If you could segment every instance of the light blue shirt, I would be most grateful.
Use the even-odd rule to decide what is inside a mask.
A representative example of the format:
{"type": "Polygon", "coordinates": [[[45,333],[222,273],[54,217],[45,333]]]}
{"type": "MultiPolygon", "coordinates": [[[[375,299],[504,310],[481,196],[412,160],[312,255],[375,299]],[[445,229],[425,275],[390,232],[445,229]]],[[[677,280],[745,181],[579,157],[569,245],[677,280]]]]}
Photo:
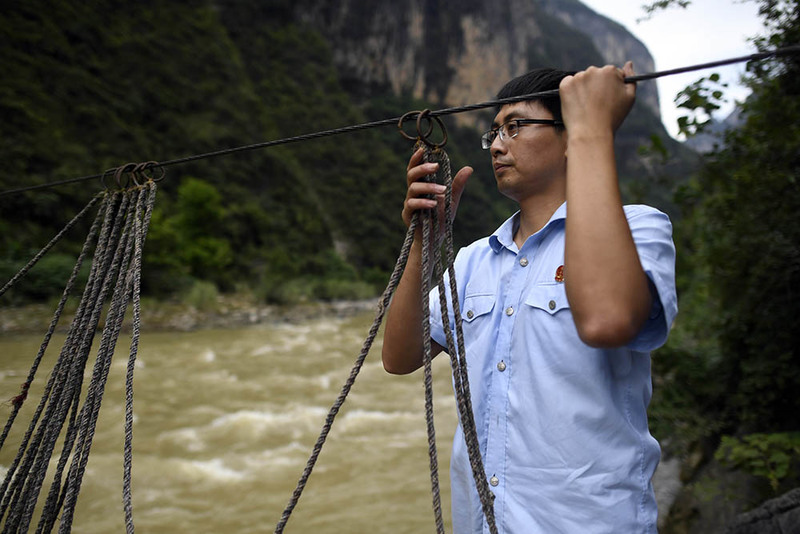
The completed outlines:
{"type": "MultiPolygon", "coordinates": [[[[512,240],[518,215],[512,216],[491,236],[460,250],[454,263],[462,317],[473,409],[486,475],[495,496],[494,506],[499,532],[509,534],[656,533],[657,510],[651,479],[660,457],[660,446],[649,433],[646,410],[652,394],[649,352],[664,343],[678,308],[674,277],[675,253],[668,216],[648,206],[625,206],[625,211],[644,271],[649,278],[654,298],[649,320],[629,346],[616,349],[595,349],[583,343],[578,336],[562,281],[557,281],[557,270],[564,262],[566,203],[557,210],[548,223],[519,249],[512,240]]],[[[460,424],[454,439],[451,467],[453,527],[455,534],[488,532],[473,479],[460,424]]],[[[431,293],[432,339],[446,347],[436,289],[431,293]]]]}

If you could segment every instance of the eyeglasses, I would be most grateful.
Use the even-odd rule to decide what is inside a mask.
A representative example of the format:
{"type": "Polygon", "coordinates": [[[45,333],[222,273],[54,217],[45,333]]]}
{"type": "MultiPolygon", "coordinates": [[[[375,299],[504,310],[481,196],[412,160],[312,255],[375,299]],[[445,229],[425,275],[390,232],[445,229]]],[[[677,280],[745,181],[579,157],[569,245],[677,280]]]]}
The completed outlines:
{"type": "Polygon", "coordinates": [[[488,131],[481,136],[481,145],[483,149],[489,149],[497,136],[499,135],[501,140],[505,142],[507,140],[517,136],[521,127],[526,125],[535,124],[540,124],[554,126],[559,126],[565,124],[561,121],[550,119],[512,119],[500,126],[488,131]]]}

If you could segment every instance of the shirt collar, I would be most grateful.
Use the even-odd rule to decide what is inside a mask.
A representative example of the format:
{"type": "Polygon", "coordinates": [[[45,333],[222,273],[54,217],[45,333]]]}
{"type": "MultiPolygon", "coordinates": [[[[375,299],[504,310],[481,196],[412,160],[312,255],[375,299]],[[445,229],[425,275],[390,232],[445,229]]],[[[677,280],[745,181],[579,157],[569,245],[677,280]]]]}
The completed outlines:
{"type": "MultiPolygon", "coordinates": [[[[517,211],[502,224],[489,238],[489,243],[492,249],[495,253],[499,253],[504,247],[516,252],[516,245],[513,238],[519,224],[519,211],[517,211]]],[[[536,233],[539,234],[555,222],[566,218],[566,202],[564,202],[555,211],[545,226],[536,233]]]]}

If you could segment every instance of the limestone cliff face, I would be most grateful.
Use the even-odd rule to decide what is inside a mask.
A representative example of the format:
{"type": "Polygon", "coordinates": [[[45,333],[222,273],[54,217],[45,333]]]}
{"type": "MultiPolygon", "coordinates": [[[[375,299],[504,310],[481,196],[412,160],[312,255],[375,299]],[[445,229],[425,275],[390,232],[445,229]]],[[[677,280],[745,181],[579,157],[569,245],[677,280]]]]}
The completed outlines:
{"type": "MultiPolygon", "coordinates": [[[[449,106],[478,102],[491,99],[504,82],[537,66],[554,66],[566,69],[579,69],[592,64],[621,63],[632,58],[639,73],[653,70],[653,61],[645,47],[621,26],[597,14],[576,0],[504,0],[499,2],[431,0],[342,0],[337,3],[303,0],[296,6],[296,17],[322,32],[329,40],[344,83],[351,92],[365,96],[388,91],[398,94],[407,94],[449,106]]],[[[639,97],[658,116],[658,99],[655,84],[641,84],[639,97]]]]}
{"type": "MultiPolygon", "coordinates": [[[[596,13],[576,0],[541,0],[542,6],[546,12],[558,18],[571,27],[579,29],[589,36],[597,49],[602,55],[606,63],[621,65],[628,60],[632,60],[636,71],[640,73],[655,71],[654,61],[644,44],[636,38],[622,26],[607,18],[596,13]]],[[[651,82],[639,84],[638,95],[656,115],[660,115],[658,95],[655,84],[651,82]]]]}

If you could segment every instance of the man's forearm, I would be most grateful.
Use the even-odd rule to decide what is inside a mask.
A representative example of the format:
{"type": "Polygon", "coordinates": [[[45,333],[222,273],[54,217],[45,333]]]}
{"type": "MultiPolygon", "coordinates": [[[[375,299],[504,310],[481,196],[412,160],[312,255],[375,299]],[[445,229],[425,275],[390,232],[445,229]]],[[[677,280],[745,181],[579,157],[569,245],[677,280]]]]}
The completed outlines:
{"type": "Polygon", "coordinates": [[[421,291],[422,280],[421,257],[422,247],[419,239],[415,239],[410,251],[408,261],[402,277],[396,289],[387,314],[382,353],[382,359],[385,370],[393,374],[408,374],[422,366],[423,360],[422,298],[421,291]]]}
{"type": "Polygon", "coordinates": [[[567,294],[579,333],[586,344],[609,347],[625,345],[633,338],[647,317],[651,300],[647,279],[641,265],[620,198],[613,148],[613,132],[594,132],[584,137],[577,133],[569,137],[568,154],[566,243],[565,248],[565,282],[567,294]]]}

